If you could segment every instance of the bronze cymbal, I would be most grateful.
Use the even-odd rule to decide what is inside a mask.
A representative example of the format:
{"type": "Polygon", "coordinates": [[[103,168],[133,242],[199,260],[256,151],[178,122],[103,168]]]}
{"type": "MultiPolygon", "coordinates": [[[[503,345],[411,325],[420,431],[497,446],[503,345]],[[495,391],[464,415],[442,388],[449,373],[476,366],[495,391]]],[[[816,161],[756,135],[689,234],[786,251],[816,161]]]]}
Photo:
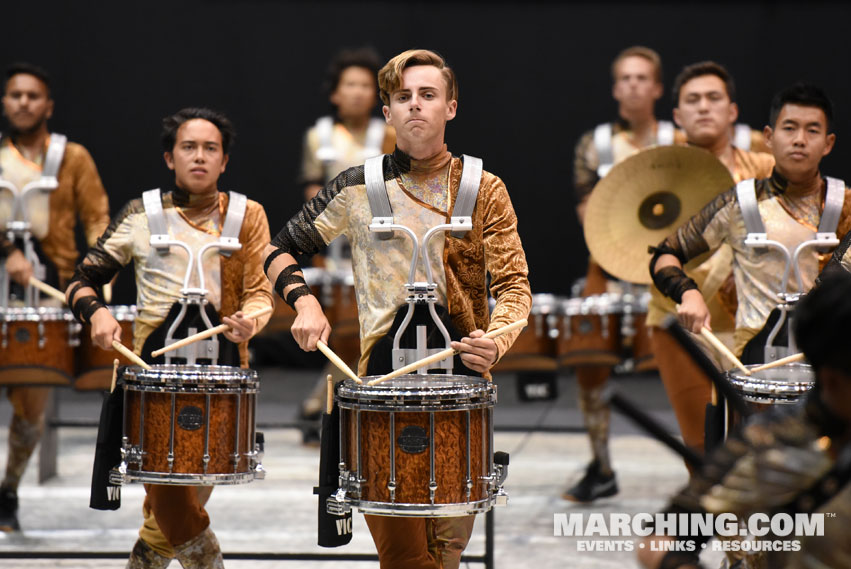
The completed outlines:
{"type": "Polygon", "coordinates": [[[588,200],[584,221],[585,238],[592,256],[607,272],[620,279],[634,283],[649,284],[651,280],[648,267],[651,256],[648,252],[648,246],[655,246],[689,219],[714,198],[734,185],[734,180],[725,166],[709,152],[698,148],[682,146],[661,146],[645,150],[615,165],[607,175],[597,183],[588,200]]]}

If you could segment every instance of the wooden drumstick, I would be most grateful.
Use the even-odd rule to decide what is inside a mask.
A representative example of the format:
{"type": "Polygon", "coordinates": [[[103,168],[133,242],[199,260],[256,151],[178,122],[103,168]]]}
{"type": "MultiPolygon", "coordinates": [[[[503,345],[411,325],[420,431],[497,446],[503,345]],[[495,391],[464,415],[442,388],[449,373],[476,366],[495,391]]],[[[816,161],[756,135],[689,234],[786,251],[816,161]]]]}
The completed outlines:
{"type": "Polygon", "coordinates": [[[145,362],[142,358],[138,356],[132,351],[116,340],[113,340],[112,344],[113,348],[124,356],[129,360],[135,364],[140,366],[145,369],[148,370],[152,369],[150,365],[145,362]]]}
{"type": "MultiPolygon", "coordinates": [[[[196,342],[230,330],[230,326],[226,324],[222,324],[217,326],[184,338],[160,349],[156,350],[151,353],[152,357],[157,357],[167,352],[181,348],[196,342]]],[[[245,319],[255,319],[272,312],[273,308],[269,306],[251,313],[245,314],[245,319]]]]}
{"type": "Polygon", "coordinates": [[[66,304],[66,298],[63,292],[39,280],[34,277],[30,277],[29,281],[29,285],[66,304]]]}
{"type": "Polygon", "coordinates": [[[801,361],[805,359],[804,353],[797,353],[756,367],[749,370],[752,372],[757,372],[782,366],[789,363],[793,363],[801,361]]]}
{"type": "MultiPolygon", "coordinates": [[[[460,353],[452,348],[448,348],[439,352],[403,367],[383,376],[368,382],[370,386],[389,380],[414,371],[429,364],[439,361],[451,356],[460,353]]],[[[528,320],[522,319],[484,334],[484,338],[492,339],[501,335],[526,326],[528,320]]]]}
{"type": "Polygon", "coordinates": [[[327,382],[327,398],[326,409],[327,414],[331,414],[333,410],[334,396],[334,387],[333,376],[329,373],[326,378],[327,382]]]}
{"type": "Polygon", "coordinates": [[[742,364],[740,360],[706,327],[701,327],[701,335],[726,357],[736,367],[746,375],[750,376],[752,372],[742,364]]]}
{"type": "Polygon", "coordinates": [[[322,341],[318,339],[317,344],[318,349],[339,369],[358,384],[362,384],[363,382],[345,362],[338,356],[322,341]]]}
{"type": "Polygon", "coordinates": [[[119,365],[119,359],[115,358],[113,364],[113,370],[111,383],[110,392],[111,393],[113,392],[116,386],[117,380],[117,373],[119,365]]]}

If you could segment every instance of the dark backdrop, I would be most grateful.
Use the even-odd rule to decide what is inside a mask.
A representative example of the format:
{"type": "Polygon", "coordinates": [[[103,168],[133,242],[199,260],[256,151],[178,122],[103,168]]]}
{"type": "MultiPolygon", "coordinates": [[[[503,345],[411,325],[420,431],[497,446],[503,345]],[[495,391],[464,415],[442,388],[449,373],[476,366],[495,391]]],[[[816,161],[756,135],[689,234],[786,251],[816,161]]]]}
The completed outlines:
{"type": "MultiPolygon", "coordinates": [[[[319,89],[328,60],[339,47],[373,44],[386,58],[412,46],[439,50],[458,73],[460,84],[459,114],[447,134],[450,151],[483,156],[486,168],[505,179],[515,205],[530,267],[533,290],[565,293],[573,280],[583,274],[587,252],[574,213],[571,174],[573,145],[581,132],[615,116],[610,93],[609,62],[622,47],[641,43],[660,51],[666,68],[666,89],[682,65],[710,58],[727,65],[737,80],[742,119],[755,127],[765,124],[770,97],[776,89],[802,78],[826,87],[838,107],[839,144],[824,169],[835,176],[847,176],[845,133],[851,134],[851,81],[847,70],[849,5],[821,3],[715,2],[625,4],[606,2],[584,4],[516,2],[253,2],[224,0],[184,2],[10,2],[4,5],[0,65],[26,59],[48,68],[54,77],[56,110],[50,127],[85,145],[92,152],[109,194],[112,212],[147,188],[169,185],[170,177],[162,162],[158,138],[160,118],[184,106],[208,105],[226,111],[235,122],[239,137],[220,187],[236,189],[265,204],[273,234],[298,207],[302,196],[294,184],[303,132],[328,106],[319,89]]],[[[671,117],[668,92],[657,107],[659,117],[671,117]]],[[[128,278],[117,301],[131,302],[128,278]]]]}

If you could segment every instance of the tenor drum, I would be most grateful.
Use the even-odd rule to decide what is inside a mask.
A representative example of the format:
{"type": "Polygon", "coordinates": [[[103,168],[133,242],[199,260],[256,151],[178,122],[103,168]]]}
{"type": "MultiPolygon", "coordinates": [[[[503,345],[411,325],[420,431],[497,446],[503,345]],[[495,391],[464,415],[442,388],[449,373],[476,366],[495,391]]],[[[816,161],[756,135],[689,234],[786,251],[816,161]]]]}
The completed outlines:
{"type": "Polygon", "coordinates": [[[606,293],[582,298],[564,299],[560,306],[560,324],[557,345],[558,362],[560,366],[615,366],[622,361],[620,320],[623,309],[620,295],[606,293]]]}
{"type": "Polygon", "coordinates": [[[20,384],[71,385],[74,369],[74,349],[79,343],[80,324],[75,321],[70,310],[52,307],[11,307],[0,310],[0,384],[20,384]]]}
{"type": "Polygon", "coordinates": [[[262,457],[255,440],[255,400],[259,387],[256,371],[224,366],[178,365],[154,365],[149,371],[134,365],[123,369],[121,375],[124,391],[122,462],[112,473],[111,480],[115,483],[137,482],[182,485],[221,485],[247,483],[265,475],[260,461],[262,457]]]}
{"type": "Polygon", "coordinates": [[[340,409],[340,489],[329,500],[329,511],[356,507],[365,513],[378,515],[443,517],[468,515],[487,511],[496,503],[504,503],[507,499],[501,485],[507,473],[507,462],[495,465],[493,447],[493,407],[496,400],[496,386],[481,378],[444,375],[408,375],[373,386],[361,385],[347,379],[336,393],[340,409]]]}
{"type": "MultiPolygon", "coordinates": [[[[121,365],[129,365],[131,362],[117,352],[104,350],[93,344],[91,337],[91,328],[90,324],[84,324],[79,346],[77,350],[76,361],[76,380],[74,385],[75,389],[84,390],[109,390],[111,383],[113,362],[116,357],[121,365]]],[[[108,308],[121,327],[122,331],[122,343],[132,351],[133,325],[137,313],[135,305],[128,306],[109,306],[108,308]]]]}
{"type": "Polygon", "coordinates": [[[558,312],[560,303],[567,299],[550,294],[534,294],[532,298],[532,305],[529,318],[529,325],[523,329],[510,349],[493,368],[494,372],[556,371],[556,339],[559,333],[558,326],[558,312]]]}

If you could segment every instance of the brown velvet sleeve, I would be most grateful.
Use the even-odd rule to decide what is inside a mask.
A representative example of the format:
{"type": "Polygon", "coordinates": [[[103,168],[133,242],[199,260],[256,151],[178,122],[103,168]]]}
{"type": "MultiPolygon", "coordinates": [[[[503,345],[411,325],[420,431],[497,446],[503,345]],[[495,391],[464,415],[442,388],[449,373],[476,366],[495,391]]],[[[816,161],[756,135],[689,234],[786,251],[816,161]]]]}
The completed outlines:
{"type": "Polygon", "coordinates": [[[78,212],[85,231],[87,245],[91,247],[109,224],[109,207],[107,195],[94,162],[90,154],[82,145],[69,145],[67,150],[69,163],[67,164],[72,168],[74,179],[74,197],[78,212]]]}

